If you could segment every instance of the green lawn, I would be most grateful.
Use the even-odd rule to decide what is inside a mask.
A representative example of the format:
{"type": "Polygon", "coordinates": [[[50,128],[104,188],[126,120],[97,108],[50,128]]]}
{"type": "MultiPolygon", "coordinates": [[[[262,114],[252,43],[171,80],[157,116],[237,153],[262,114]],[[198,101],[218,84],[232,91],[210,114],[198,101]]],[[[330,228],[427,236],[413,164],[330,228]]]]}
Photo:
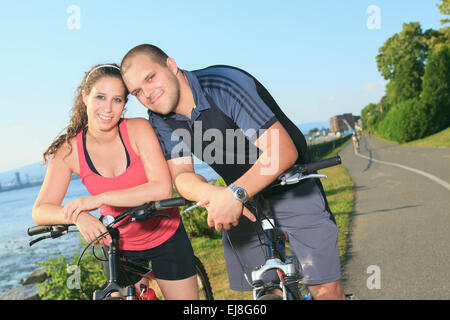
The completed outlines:
{"type": "MultiPolygon", "coordinates": [[[[346,253],[351,217],[353,210],[354,193],[353,188],[354,185],[347,172],[343,166],[336,166],[319,172],[327,175],[329,179],[322,179],[323,184],[331,210],[335,216],[337,224],[339,228],[338,243],[342,262],[346,253]]],[[[192,238],[192,243],[195,253],[202,261],[208,273],[213,289],[215,299],[220,300],[241,300],[252,299],[252,292],[238,292],[229,290],[228,277],[223,254],[222,240],[219,238],[212,239],[205,237],[192,238]]],[[[345,144],[324,157],[327,158],[336,155],[346,144],[345,144]]]]}
{"type": "Polygon", "coordinates": [[[413,141],[405,144],[407,145],[417,146],[434,147],[443,147],[450,148],[450,127],[446,129],[435,134],[429,136],[425,138],[413,141]]]}
{"type": "Polygon", "coordinates": [[[404,144],[401,144],[397,142],[388,140],[382,137],[376,133],[372,133],[375,137],[383,141],[399,145],[416,146],[427,147],[450,148],[450,127],[439,132],[424,138],[408,142],[404,144]]]}

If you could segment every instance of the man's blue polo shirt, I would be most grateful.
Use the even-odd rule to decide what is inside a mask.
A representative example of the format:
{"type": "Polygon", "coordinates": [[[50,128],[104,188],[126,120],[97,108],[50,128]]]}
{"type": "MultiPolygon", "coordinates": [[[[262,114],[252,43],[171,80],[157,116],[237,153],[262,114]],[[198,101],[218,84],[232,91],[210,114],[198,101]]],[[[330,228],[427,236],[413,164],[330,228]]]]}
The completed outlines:
{"type": "Polygon", "coordinates": [[[192,71],[182,71],[186,76],[193,94],[195,105],[191,114],[191,119],[179,114],[162,115],[149,111],[149,119],[157,135],[164,154],[167,160],[185,156],[190,156],[192,152],[196,157],[210,165],[228,184],[236,180],[241,176],[254,164],[261,152],[252,144],[265,130],[279,120],[293,140],[299,155],[298,163],[305,163],[310,161],[305,138],[298,128],[288,119],[265,88],[252,76],[246,72],[237,68],[228,66],[212,66],[204,69],[192,71]]]}

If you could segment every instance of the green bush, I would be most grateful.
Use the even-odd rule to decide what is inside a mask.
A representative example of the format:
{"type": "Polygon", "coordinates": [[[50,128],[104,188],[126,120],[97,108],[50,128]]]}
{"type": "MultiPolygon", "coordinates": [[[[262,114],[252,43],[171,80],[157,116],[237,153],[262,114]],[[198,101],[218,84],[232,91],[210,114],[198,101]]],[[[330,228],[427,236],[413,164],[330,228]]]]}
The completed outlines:
{"type": "Polygon", "coordinates": [[[421,97],[422,101],[426,105],[427,111],[432,120],[427,131],[427,135],[432,134],[445,129],[450,126],[450,46],[446,45],[439,48],[431,54],[427,63],[423,83],[423,91],[421,97]]]}
{"type": "MultiPolygon", "coordinates": [[[[39,295],[42,300],[88,300],[92,299],[94,290],[98,289],[106,280],[102,262],[96,259],[91,252],[91,250],[87,250],[80,263],[80,269],[75,268],[81,252],[80,251],[72,258],[63,257],[61,254],[56,257],[50,258],[36,265],[43,268],[50,277],[50,279],[37,285],[40,290],[39,295]]],[[[82,239],[82,248],[87,244],[82,239]]],[[[101,256],[99,253],[97,256],[101,256]]]]}
{"type": "Polygon", "coordinates": [[[331,141],[308,145],[308,149],[313,161],[317,161],[330,152],[343,144],[349,139],[350,139],[351,135],[347,135],[331,141]]]}
{"type": "Polygon", "coordinates": [[[425,136],[430,119],[426,111],[426,106],[416,98],[414,98],[402,102],[392,107],[378,127],[378,131],[384,138],[398,142],[403,143],[421,138],[425,136]]]}

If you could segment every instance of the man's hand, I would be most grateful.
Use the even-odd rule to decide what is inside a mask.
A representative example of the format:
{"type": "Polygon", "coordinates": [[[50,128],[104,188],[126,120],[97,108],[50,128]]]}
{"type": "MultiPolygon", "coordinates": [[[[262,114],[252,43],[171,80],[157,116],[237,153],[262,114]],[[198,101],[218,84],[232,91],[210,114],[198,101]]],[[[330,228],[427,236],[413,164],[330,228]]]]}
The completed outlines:
{"type": "Polygon", "coordinates": [[[256,220],[255,216],[239,201],[235,198],[232,190],[226,187],[222,187],[211,185],[202,196],[199,202],[198,201],[199,206],[205,206],[208,211],[208,215],[207,222],[210,227],[215,227],[216,231],[221,231],[222,229],[229,230],[233,226],[237,226],[241,213],[254,223],[256,220]]]}

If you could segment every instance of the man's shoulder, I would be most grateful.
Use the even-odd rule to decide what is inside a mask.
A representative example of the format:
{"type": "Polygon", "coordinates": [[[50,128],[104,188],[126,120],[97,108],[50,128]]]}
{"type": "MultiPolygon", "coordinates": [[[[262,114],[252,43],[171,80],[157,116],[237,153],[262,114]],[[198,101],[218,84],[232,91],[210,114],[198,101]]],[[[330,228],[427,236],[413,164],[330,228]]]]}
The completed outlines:
{"type": "Polygon", "coordinates": [[[205,81],[209,79],[221,79],[219,78],[231,80],[238,82],[247,81],[254,78],[248,72],[244,70],[237,67],[226,65],[215,65],[204,68],[192,71],[200,81],[205,81]]]}

